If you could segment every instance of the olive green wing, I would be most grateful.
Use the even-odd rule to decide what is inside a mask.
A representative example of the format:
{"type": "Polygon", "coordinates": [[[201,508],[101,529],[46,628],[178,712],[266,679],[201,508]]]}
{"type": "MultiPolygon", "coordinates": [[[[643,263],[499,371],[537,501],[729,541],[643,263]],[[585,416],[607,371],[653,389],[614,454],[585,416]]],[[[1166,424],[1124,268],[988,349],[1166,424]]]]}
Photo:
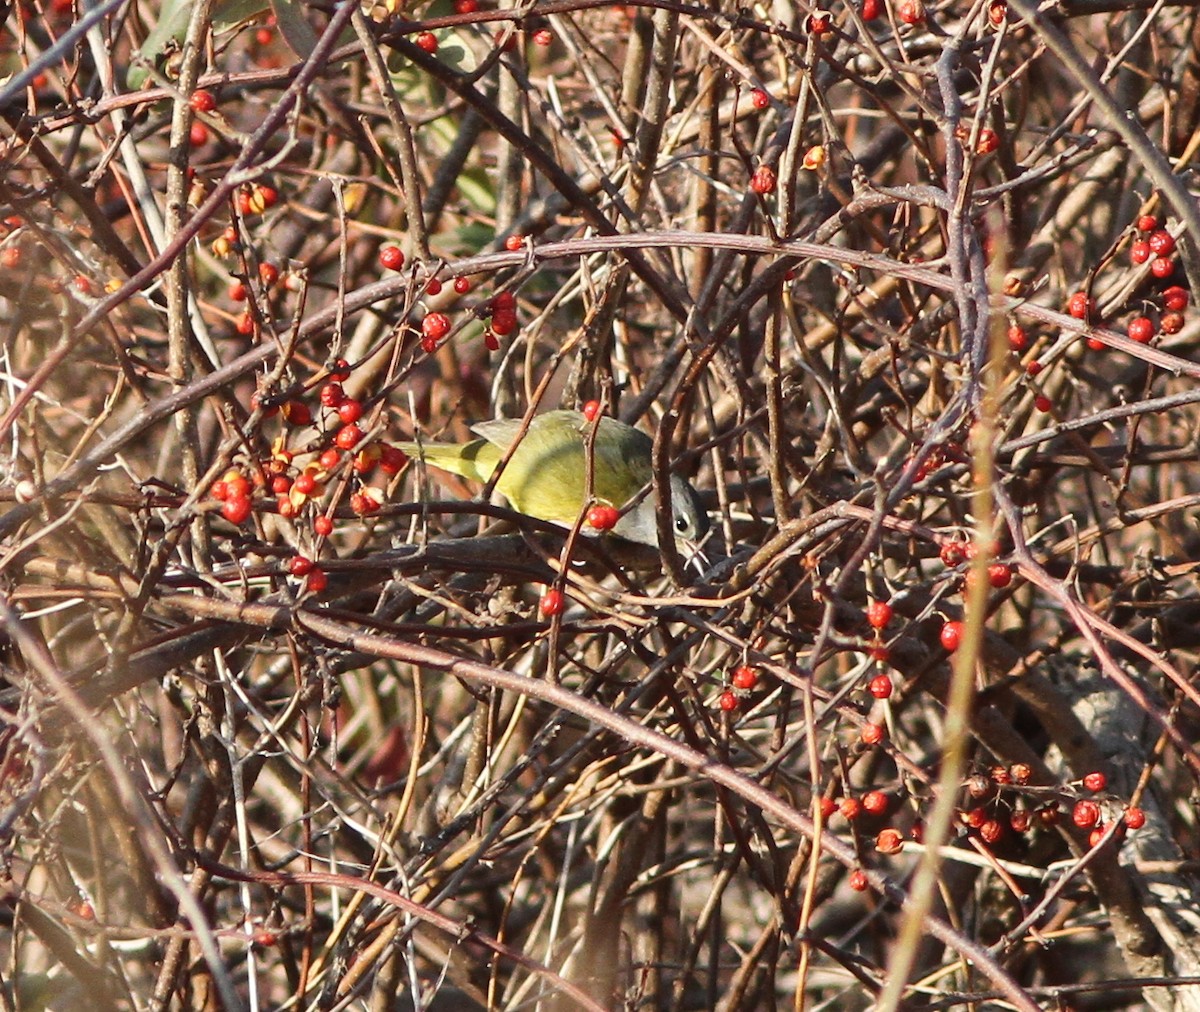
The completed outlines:
{"type": "MultiPolygon", "coordinates": [[[[554,410],[534,418],[496,486],[521,513],[570,526],[576,521],[584,500],[586,461],[584,439],[589,423],[579,412],[554,410]]],[[[650,441],[646,434],[607,417],[601,421],[594,452],[594,496],[619,507],[650,480],[650,441]]],[[[497,420],[476,425],[472,429],[504,453],[522,428],[519,420],[497,420]]]]}

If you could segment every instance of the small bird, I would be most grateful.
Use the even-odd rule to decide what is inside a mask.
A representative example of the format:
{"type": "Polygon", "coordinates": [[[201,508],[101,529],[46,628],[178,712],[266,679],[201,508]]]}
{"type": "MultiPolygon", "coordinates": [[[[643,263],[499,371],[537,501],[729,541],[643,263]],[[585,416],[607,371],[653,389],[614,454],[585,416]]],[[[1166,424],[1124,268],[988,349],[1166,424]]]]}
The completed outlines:
{"type": "MultiPolygon", "coordinates": [[[[555,410],[534,417],[495,486],[520,513],[569,527],[575,524],[585,504],[587,456],[584,439],[593,424],[577,411],[555,410]]],[[[592,452],[593,468],[592,492],[594,501],[622,508],[652,481],[652,440],[644,432],[612,418],[602,416],[597,428],[592,452]]],[[[464,444],[424,443],[399,443],[401,450],[445,471],[486,483],[522,428],[520,419],[500,419],[471,426],[481,438],[464,444]]],[[[670,477],[673,514],[672,528],[677,546],[691,554],[708,530],[708,519],[692,486],[675,474],[670,477]]],[[[647,494],[617,520],[612,532],[628,541],[658,547],[654,494],[647,494]]]]}

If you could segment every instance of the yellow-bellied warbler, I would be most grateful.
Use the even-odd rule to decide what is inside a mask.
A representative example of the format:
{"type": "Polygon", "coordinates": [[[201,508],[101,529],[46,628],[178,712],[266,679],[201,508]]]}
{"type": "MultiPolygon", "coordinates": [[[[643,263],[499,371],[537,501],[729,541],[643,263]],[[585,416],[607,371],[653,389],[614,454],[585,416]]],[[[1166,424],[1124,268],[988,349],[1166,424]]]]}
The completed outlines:
{"type": "MultiPolygon", "coordinates": [[[[515,509],[532,517],[570,527],[575,524],[585,504],[588,459],[585,440],[593,424],[580,411],[558,410],[534,416],[495,485],[515,509]]],[[[605,415],[598,423],[592,447],[592,496],[594,501],[622,509],[652,481],[652,440],[645,432],[605,415]]],[[[522,428],[519,419],[502,419],[475,424],[471,430],[482,437],[464,444],[400,442],[399,447],[411,457],[422,457],[428,464],[467,478],[486,483],[522,428]]],[[[708,519],[692,486],[677,475],[671,475],[672,530],[678,545],[690,553],[708,531],[708,519]]],[[[628,541],[658,546],[654,494],[648,493],[623,512],[611,530],[628,541]]]]}

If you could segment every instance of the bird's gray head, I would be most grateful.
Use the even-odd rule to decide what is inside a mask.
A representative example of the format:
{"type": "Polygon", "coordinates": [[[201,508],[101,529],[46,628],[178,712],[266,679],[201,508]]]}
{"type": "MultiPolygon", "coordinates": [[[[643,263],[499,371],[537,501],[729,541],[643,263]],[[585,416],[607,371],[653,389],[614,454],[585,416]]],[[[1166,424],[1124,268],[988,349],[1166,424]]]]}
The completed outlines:
{"type": "MultiPolygon", "coordinates": [[[[708,532],[709,520],[694,489],[680,477],[672,475],[670,480],[671,488],[671,504],[673,515],[671,527],[678,547],[690,555],[708,532]]],[[[633,507],[624,514],[613,529],[614,533],[628,540],[658,548],[658,537],[655,496],[651,493],[646,495],[633,507]]]]}

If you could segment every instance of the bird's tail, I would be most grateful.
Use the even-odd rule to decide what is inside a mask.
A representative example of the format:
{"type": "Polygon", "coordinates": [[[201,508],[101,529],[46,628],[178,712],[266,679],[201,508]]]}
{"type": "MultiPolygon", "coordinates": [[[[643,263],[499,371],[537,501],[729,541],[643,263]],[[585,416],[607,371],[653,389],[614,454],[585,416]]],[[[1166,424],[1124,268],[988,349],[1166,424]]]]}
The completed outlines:
{"type": "Polygon", "coordinates": [[[488,481],[499,459],[499,450],[483,438],[463,444],[400,442],[396,444],[405,454],[414,459],[423,459],[427,464],[460,476],[484,483],[488,481]]]}

